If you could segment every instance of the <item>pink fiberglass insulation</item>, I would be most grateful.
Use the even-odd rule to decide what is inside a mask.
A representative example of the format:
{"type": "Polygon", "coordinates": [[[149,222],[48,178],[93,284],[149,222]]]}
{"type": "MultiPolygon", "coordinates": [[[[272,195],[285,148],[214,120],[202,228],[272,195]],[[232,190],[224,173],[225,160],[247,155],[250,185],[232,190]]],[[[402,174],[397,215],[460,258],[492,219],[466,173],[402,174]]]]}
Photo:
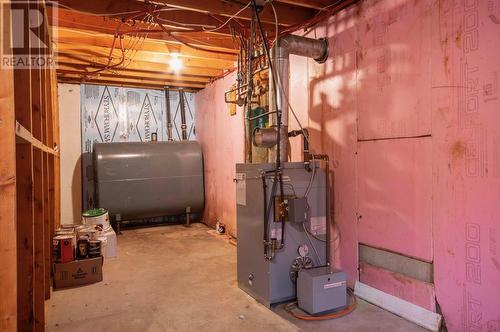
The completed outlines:
{"type": "MultiPolygon", "coordinates": [[[[438,1],[428,0],[366,0],[337,14],[307,33],[312,37],[327,37],[330,44],[330,57],[324,65],[293,55],[290,60],[290,102],[302,123],[311,133],[312,149],[317,153],[328,153],[331,159],[333,213],[335,221],[333,253],[336,265],[347,271],[351,287],[358,278],[372,286],[431,310],[440,308],[449,331],[500,331],[500,129],[500,48],[500,2],[491,0],[438,1]],[[366,244],[432,263],[434,267],[434,283],[426,283],[379,268],[365,265],[362,271],[358,270],[358,243],[366,244]]],[[[232,75],[209,86],[197,95],[197,134],[205,153],[207,203],[204,218],[209,224],[219,219],[235,230],[235,214],[234,163],[243,161],[243,115],[229,116],[224,103],[224,92],[235,81],[232,75]]],[[[302,141],[291,138],[291,159],[301,161],[302,141]]],[[[295,121],[290,119],[290,129],[298,129],[295,121]]]]}
{"type": "Polygon", "coordinates": [[[235,163],[244,162],[244,130],[243,113],[239,109],[236,116],[230,116],[224,100],[224,93],[235,81],[235,72],[211,84],[196,95],[196,115],[197,131],[196,136],[201,145],[204,158],[205,204],[204,221],[213,226],[217,220],[225,223],[227,229],[232,235],[236,235],[236,194],[233,180],[235,176],[235,163]]]}

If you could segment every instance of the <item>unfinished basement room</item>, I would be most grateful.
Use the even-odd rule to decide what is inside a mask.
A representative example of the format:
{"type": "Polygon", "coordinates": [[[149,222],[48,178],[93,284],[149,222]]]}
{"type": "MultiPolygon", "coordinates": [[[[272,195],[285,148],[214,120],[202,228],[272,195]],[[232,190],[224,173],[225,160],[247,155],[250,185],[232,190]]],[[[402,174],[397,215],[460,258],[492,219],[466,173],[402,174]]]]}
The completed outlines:
{"type": "Polygon", "coordinates": [[[0,0],[0,332],[176,332],[221,331],[276,332],[500,332],[500,0],[0,0]]]}

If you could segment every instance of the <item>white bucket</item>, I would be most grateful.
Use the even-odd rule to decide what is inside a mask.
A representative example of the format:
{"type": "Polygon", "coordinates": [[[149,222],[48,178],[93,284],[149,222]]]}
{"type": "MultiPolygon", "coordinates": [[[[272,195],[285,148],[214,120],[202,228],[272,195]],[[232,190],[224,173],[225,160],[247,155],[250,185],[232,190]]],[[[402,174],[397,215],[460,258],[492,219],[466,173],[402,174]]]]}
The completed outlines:
{"type": "Polygon", "coordinates": [[[97,209],[86,210],[82,215],[82,223],[85,225],[96,227],[94,226],[102,227],[102,232],[106,232],[111,229],[111,225],[109,219],[109,214],[107,210],[103,208],[95,208],[97,209]]]}

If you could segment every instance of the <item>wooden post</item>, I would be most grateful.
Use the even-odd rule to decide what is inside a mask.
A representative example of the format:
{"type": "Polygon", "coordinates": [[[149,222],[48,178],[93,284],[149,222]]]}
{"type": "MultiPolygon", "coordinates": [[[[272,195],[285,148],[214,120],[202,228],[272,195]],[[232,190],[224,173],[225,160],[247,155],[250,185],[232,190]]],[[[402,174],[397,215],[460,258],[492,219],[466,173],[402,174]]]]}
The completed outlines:
{"type": "Polygon", "coordinates": [[[18,330],[25,331],[32,331],[34,328],[34,311],[33,290],[34,272],[33,268],[34,264],[34,255],[33,250],[34,240],[33,207],[33,166],[32,145],[27,143],[21,143],[16,145],[16,162],[17,196],[17,266],[18,288],[18,330]]]}
{"type": "MultiPolygon", "coordinates": [[[[2,152],[2,156],[0,159],[0,261],[2,266],[0,270],[0,331],[17,331],[17,259],[16,254],[17,250],[16,227],[16,164],[15,141],[15,119],[14,100],[13,71],[10,69],[0,69],[0,120],[0,148],[2,152]]],[[[4,26],[2,40],[9,38],[10,32],[4,26]]]]}
{"type": "MultiPolygon", "coordinates": [[[[18,330],[25,331],[32,331],[34,328],[34,303],[33,299],[34,263],[34,254],[33,250],[34,240],[33,197],[33,165],[32,146],[29,142],[16,143],[16,149],[17,209],[17,279],[18,284],[17,291],[18,299],[17,306],[18,330]]],[[[15,118],[28,132],[32,133],[31,82],[31,71],[28,69],[15,69],[14,74],[15,118]]]]}
{"type": "MultiPolygon", "coordinates": [[[[0,269],[0,331],[45,331],[45,299],[50,297],[51,240],[55,227],[59,225],[59,175],[58,136],[56,74],[52,68],[33,68],[27,69],[16,68],[12,70],[1,68],[0,73],[0,149],[2,153],[0,160],[0,261],[2,265],[0,269]]],[[[38,30],[50,46],[50,37],[47,24],[38,30]]],[[[11,33],[4,24],[2,31],[2,40],[9,40],[11,33]]],[[[41,48],[30,56],[37,56],[46,52],[41,48]]],[[[9,6],[3,6],[5,17],[8,17],[9,6]]],[[[31,50],[36,49],[36,45],[31,45],[31,50]]]]}

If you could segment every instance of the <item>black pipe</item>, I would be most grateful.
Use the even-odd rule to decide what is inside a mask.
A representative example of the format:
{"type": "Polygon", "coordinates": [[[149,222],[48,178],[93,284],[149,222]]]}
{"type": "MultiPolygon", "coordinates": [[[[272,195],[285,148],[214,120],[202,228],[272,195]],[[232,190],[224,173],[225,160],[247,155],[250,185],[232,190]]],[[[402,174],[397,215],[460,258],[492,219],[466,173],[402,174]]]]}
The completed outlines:
{"type": "Polygon", "coordinates": [[[172,118],[171,113],[170,102],[169,87],[165,87],[165,98],[166,106],[167,126],[167,133],[168,141],[173,141],[172,128],[172,118]]]}
{"type": "Polygon", "coordinates": [[[311,156],[309,146],[309,134],[307,129],[303,128],[302,130],[295,130],[288,132],[288,137],[295,137],[302,134],[303,136],[303,161],[306,168],[306,169],[310,170],[310,164],[311,156]]]}
{"type": "Polygon", "coordinates": [[[184,92],[183,90],[179,90],[180,105],[181,119],[181,120],[182,140],[187,140],[187,127],[186,123],[185,104],[184,92]]]}
{"type": "MultiPolygon", "coordinates": [[[[278,142],[276,154],[276,158],[275,181],[278,180],[280,187],[280,204],[283,204],[284,198],[283,182],[282,171],[282,161],[280,158],[281,126],[282,126],[281,119],[281,114],[282,110],[278,108],[276,92],[277,92],[276,86],[275,71],[271,59],[269,48],[267,44],[266,39],[262,25],[260,19],[259,12],[263,8],[258,6],[255,0],[252,0],[253,8],[259,31],[264,48],[269,64],[269,68],[271,72],[272,79],[273,89],[275,96],[274,100],[277,113],[277,142],[278,142]]],[[[280,214],[280,220],[282,227],[281,242],[279,248],[283,248],[285,243],[285,222],[282,214],[280,214]]],[[[271,196],[270,199],[274,199],[271,196]]]]}
{"type": "Polygon", "coordinates": [[[266,179],[265,175],[262,176],[263,192],[263,199],[264,207],[263,205],[264,219],[264,230],[263,234],[264,248],[264,255],[266,258],[267,254],[268,233],[268,228],[267,207],[267,188],[266,179]]]}

